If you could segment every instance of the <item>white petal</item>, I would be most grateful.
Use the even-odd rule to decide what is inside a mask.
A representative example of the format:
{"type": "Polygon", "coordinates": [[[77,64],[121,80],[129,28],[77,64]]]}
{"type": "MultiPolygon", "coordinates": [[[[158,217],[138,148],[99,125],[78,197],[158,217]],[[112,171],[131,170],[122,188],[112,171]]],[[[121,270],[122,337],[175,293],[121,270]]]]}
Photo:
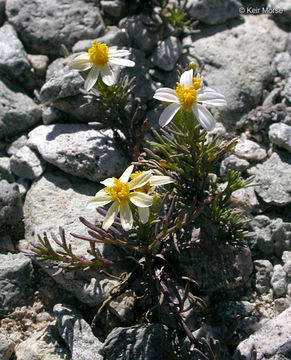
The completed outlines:
{"type": "Polygon", "coordinates": [[[166,126],[173,118],[178,111],[180,109],[181,105],[176,103],[172,103],[165,108],[161,114],[159,120],[159,125],[162,127],[166,126]]]}
{"type": "Polygon", "coordinates": [[[114,179],[112,178],[108,178],[100,182],[102,184],[106,186],[106,187],[110,187],[114,185],[114,179]]]}
{"type": "Polygon", "coordinates": [[[207,90],[207,87],[198,97],[198,101],[200,101],[206,104],[218,106],[226,106],[227,104],[225,97],[221,94],[213,90],[214,89],[207,90]]]}
{"type": "Polygon", "coordinates": [[[130,197],[130,201],[135,205],[138,207],[144,208],[145,207],[149,207],[152,205],[153,201],[152,197],[151,196],[141,192],[136,191],[136,192],[131,193],[130,197]]]}
{"type": "Polygon", "coordinates": [[[147,208],[139,208],[141,207],[138,208],[139,218],[142,224],[146,224],[148,222],[149,216],[149,210],[148,206],[147,208]]]}
{"type": "Polygon", "coordinates": [[[108,211],[104,219],[103,223],[102,228],[106,230],[111,226],[114,221],[114,220],[118,214],[120,207],[119,208],[119,204],[116,200],[111,206],[108,211]]]}
{"type": "Polygon", "coordinates": [[[222,107],[227,106],[227,103],[225,99],[221,99],[217,98],[205,100],[201,100],[199,96],[198,101],[199,101],[203,102],[202,103],[202,104],[211,105],[219,107],[222,107]]]}
{"type": "Polygon", "coordinates": [[[100,70],[100,67],[94,66],[90,71],[86,79],[84,86],[85,90],[88,91],[94,86],[98,79],[99,74],[100,70]]]}
{"type": "Polygon", "coordinates": [[[90,208],[94,208],[98,207],[103,206],[111,202],[112,200],[108,193],[103,189],[96,193],[95,197],[91,199],[88,203],[87,207],[90,208]]]}
{"type": "Polygon", "coordinates": [[[127,59],[119,58],[112,58],[112,56],[109,60],[109,63],[116,65],[127,66],[127,67],[131,67],[135,66],[135,62],[127,59]]]}
{"type": "Polygon", "coordinates": [[[155,91],[155,94],[157,94],[161,92],[163,93],[167,93],[175,95],[176,93],[176,91],[174,89],[165,87],[164,88],[160,88],[155,91]]]}
{"type": "Polygon", "coordinates": [[[133,170],[134,166],[132,165],[130,165],[123,173],[119,179],[121,182],[126,183],[127,183],[133,170]]]}
{"type": "Polygon", "coordinates": [[[153,186],[165,185],[166,184],[173,183],[175,180],[168,176],[159,176],[155,175],[151,177],[150,181],[150,185],[153,186]]]}
{"type": "Polygon", "coordinates": [[[132,180],[128,183],[130,189],[132,190],[143,186],[147,183],[148,183],[152,175],[151,171],[147,171],[143,172],[138,176],[132,180]]]}
{"type": "Polygon", "coordinates": [[[154,94],[153,98],[161,101],[175,103],[179,103],[179,99],[178,99],[177,95],[168,93],[159,92],[154,94]]]}
{"type": "Polygon", "coordinates": [[[112,69],[111,70],[108,66],[100,70],[100,74],[104,83],[108,86],[111,86],[115,84],[116,80],[115,74],[114,73],[112,69]]]}
{"type": "Polygon", "coordinates": [[[126,50],[118,50],[113,48],[109,48],[109,49],[108,53],[109,57],[118,57],[129,56],[131,54],[130,51],[126,50]]]}
{"type": "Polygon", "coordinates": [[[180,84],[184,84],[184,85],[186,88],[194,84],[193,83],[192,81],[193,79],[193,69],[190,69],[190,70],[183,72],[183,74],[181,76],[180,80],[180,84]]]}
{"type": "Polygon", "coordinates": [[[125,231],[127,231],[131,229],[133,225],[133,218],[129,204],[126,202],[120,204],[120,215],[121,225],[125,231]]]}
{"type": "Polygon", "coordinates": [[[197,120],[200,124],[205,130],[209,131],[213,129],[215,125],[215,121],[213,117],[209,111],[206,108],[199,104],[196,104],[196,105],[192,107],[193,112],[197,120]]]}
{"type": "Polygon", "coordinates": [[[79,67],[84,67],[84,63],[87,66],[92,66],[89,55],[86,53],[78,56],[76,56],[70,61],[68,65],[70,70],[79,70],[79,67]]]}

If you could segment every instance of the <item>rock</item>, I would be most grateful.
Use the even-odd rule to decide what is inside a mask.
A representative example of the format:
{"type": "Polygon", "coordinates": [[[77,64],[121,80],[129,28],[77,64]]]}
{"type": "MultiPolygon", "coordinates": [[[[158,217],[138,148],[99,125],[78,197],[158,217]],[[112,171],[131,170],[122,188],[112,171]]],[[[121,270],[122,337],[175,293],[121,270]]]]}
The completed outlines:
{"type": "Polygon", "coordinates": [[[100,1],[101,7],[101,9],[107,14],[115,18],[120,19],[124,14],[126,8],[126,4],[123,2],[119,0],[102,0],[100,1]]]}
{"type": "Polygon", "coordinates": [[[0,183],[0,225],[7,224],[11,225],[15,224],[21,220],[22,216],[22,203],[18,187],[15,183],[10,184],[5,180],[1,180],[0,183]]]}
{"type": "MultiPolygon", "coordinates": [[[[39,179],[33,183],[26,196],[24,206],[25,238],[27,242],[36,243],[38,233],[41,237],[45,231],[50,238],[51,231],[57,235],[59,226],[63,227],[72,246],[74,253],[80,256],[88,257],[87,249],[90,249],[88,242],[70,237],[69,233],[74,233],[87,236],[87,229],[78,219],[81,215],[89,221],[93,223],[102,221],[101,215],[97,214],[95,209],[88,209],[87,204],[91,197],[100,189],[96,184],[65,175],[61,173],[51,173],[47,172],[39,179]]],[[[100,275],[95,271],[89,271],[83,272],[82,270],[67,273],[63,272],[53,277],[55,281],[75,296],[82,302],[91,306],[95,306],[102,302],[110,289],[114,282],[100,275]]],[[[115,251],[110,247],[104,247],[101,245],[96,245],[102,255],[114,261],[115,251]]],[[[47,268],[44,262],[38,263],[47,273],[52,274],[56,272],[56,269],[47,268]]],[[[53,241],[51,246],[56,247],[56,245],[53,241]]]]}
{"type": "Polygon", "coordinates": [[[287,81],[284,88],[284,96],[289,103],[291,103],[291,75],[287,80],[287,81]]]}
{"type": "Polygon", "coordinates": [[[61,336],[69,348],[72,355],[72,360],[101,360],[104,358],[99,353],[102,347],[102,343],[93,335],[92,330],[88,323],[83,319],[81,313],[75,309],[70,306],[62,304],[56,304],[54,307],[54,313],[57,319],[58,329],[61,336]]]}
{"type": "Polygon", "coordinates": [[[258,215],[250,222],[251,230],[256,233],[255,238],[255,246],[259,249],[260,253],[268,256],[274,254],[281,257],[282,253],[290,248],[291,243],[290,239],[291,231],[291,223],[285,222],[280,218],[276,217],[268,217],[265,215],[258,215]]]}
{"type": "Polygon", "coordinates": [[[38,122],[41,118],[41,109],[35,104],[31,98],[17,90],[13,91],[7,87],[4,83],[0,81],[0,139],[6,136],[14,136],[22,131],[27,129],[38,122]]]}
{"type": "Polygon", "coordinates": [[[30,286],[31,286],[33,270],[31,262],[29,258],[22,254],[13,254],[9,253],[7,254],[0,254],[0,292],[1,296],[0,307],[0,314],[2,315],[17,305],[19,300],[24,296],[30,286]]]}
{"type": "Polygon", "coordinates": [[[16,175],[28,179],[35,179],[43,173],[45,169],[45,165],[44,161],[37,156],[35,152],[31,150],[28,146],[25,146],[19,149],[17,153],[10,158],[10,164],[12,172],[16,175]]]}
{"type": "Polygon", "coordinates": [[[9,155],[15,155],[18,151],[21,148],[26,145],[28,139],[26,135],[21,135],[21,136],[12,142],[7,149],[8,156],[9,155]]]}
{"type": "Polygon", "coordinates": [[[275,12],[273,15],[275,20],[280,24],[289,25],[291,20],[291,6],[289,1],[287,0],[268,0],[267,3],[268,7],[272,8],[273,9],[278,9],[278,13],[275,12]]]}
{"type": "Polygon", "coordinates": [[[38,0],[7,0],[6,5],[6,12],[8,20],[14,26],[26,48],[33,53],[53,56],[62,54],[62,50],[61,45],[65,45],[70,52],[73,45],[79,40],[97,37],[104,31],[104,24],[98,8],[92,2],[88,2],[84,0],[77,0],[72,3],[68,3],[67,0],[52,0],[48,1],[38,0]]]}
{"type": "Polygon", "coordinates": [[[1,181],[2,179],[6,180],[11,183],[15,181],[15,179],[12,172],[11,173],[10,163],[10,159],[7,157],[0,157],[0,177],[1,181]]]}
{"type": "Polygon", "coordinates": [[[283,206],[289,204],[291,201],[291,162],[282,154],[276,153],[274,152],[269,159],[262,164],[258,164],[256,167],[256,176],[253,182],[260,184],[254,188],[256,192],[268,205],[283,206]]]}
{"type": "MultiPolygon", "coordinates": [[[[5,236],[0,236],[0,251],[3,252],[10,252],[14,253],[16,251],[15,247],[13,243],[10,235],[3,235],[5,236]]],[[[0,353],[1,355],[1,351],[0,353]]]]}
{"type": "Polygon", "coordinates": [[[265,149],[255,142],[251,140],[249,140],[243,137],[240,138],[242,139],[239,139],[237,144],[234,148],[234,154],[239,157],[247,160],[254,161],[261,161],[267,158],[267,153],[265,149]]]}
{"type": "Polygon", "coordinates": [[[244,170],[248,168],[250,164],[249,163],[246,159],[242,159],[234,155],[230,155],[221,162],[220,171],[220,176],[223,177],[227,175],[228,168],[229,169],[235,171],[243,172],[244,170]]]}
{"type": "Polygon", "coordinates": [[[60,111],[53,106],[47,106],[43,111],[42,115],[42,119],[44,124],[47,125],[57,122],[60,120],[62,116],[61,111],[60,111]]]}
{"type": "Polygon", "coordinates": [[[53,125],[42,125],[34,129],[28,134],[29,138],[28,143],[31,147],[38,150],[44,160],[55,165],[67,173],[94,181],[98,181],[105,178],[120,175],[126,167],[127,161],[120,151],[115,149],[115,145],[113,139],[113,133],[111,130],[97,131],[86,125],[78,124],[57,124],[53,125]]]}
{"type": "Polygon", "coordinates": [[[31,337],[17,345],[15,352],[17,360],[33,360],[31,359],[40,360],[66,360],[70,359],[70,353],[65,347],[61,347],[60,343],[60,339],[57,332],[56,328],[52,326],[49,326],[44,329],[40,331],[35,332],[31,337]]]}
{"type": "Polygon", "coordinates": [[[290,340],[291,336],[291,307],[273,319],[269,321],[262,327],[253,334],[247,339],[241,342],[237,348],[236,352],[240,353],[244,359],[248,359],[253,348],[257,351],[257,359],[260,360],[267,359],[278,360],[280,359],[285,360],[284,355],[285,353],[287,359],[291,352],[291,344],[290,340]]]}
{"type": "Polygon", "coordinates": [[[253,186],[241,189],[237,190],[232,193],[231,198],[232,206],[240,209],[248,213],[258,213],[260,210],[260,204],[258,200],[253,186]]]}
{"type": "Polygon", "coordinates": [[[24,178],[18,178],[16,183],[17,183],[19,191],[20,194],[23,199],[25,195],[30,187],[30,181],[28,179],[24,178]]]}
{"type": "Polygon", "coordinates": [[[255,284],[256,290],[259,294],[262,294],[268,292],[270,288],[270,284],[271,274],[273,270],[273,266],[270,261],[266,260],[254,260],[253,264],[254,264],[255,269],[256,273],[256,280],[255,284]]]}
{"type": "Polygon", "coordinates": [[[283,265],[278,264],[274,266],[273,274],[271,280],[271,284],[274,291],[274,295],[278,297],[281,296],[283,296],[286,292],[287,289],[286,274],[282,266],[283,265]]]}
{"type": "Polygon", "coordinates": [[[20,40],[18,39],[17,34],[13,27],[9,24],[4,24],[0,29],[0,72],[2,76],[8,76],[12,81],[21,82],[28,78],[28,74],[31,75],[30,68],[30,64],[27,55],[23,46],[20,40]]]}
{"type": "Polygon", "coordinates": [[[275,309],[278,314],[281,313],[290,307],[291,303],[290,299],[286,298],[278,298],[274,300],[274,305],[275,309]]]}
{"type": "Polygon", "coordinates": [[[137,48],[147,53],[152,52],[157,44],[161,37],[160,31],[153,21],[150,16],[144,15],[134,15],[129,17],[126,17],[120,20],[118,27],[121,28],[125,28],[129,34],[129,38],[132,39],[132,46],[137,48]]]}
{"type": "Polygon", "coordinates": [[[271,125],[269,129],[269,137],[272,143],[273,143],[283,148],[289,152],[291,152],[291,126],[283,123],[276,123],[272,125],[271,125]]]}
{"type": "Polygon", "coordinates": [[[266,82],[273,78],[273,71],[269,62],[277,53],[283,51],[285,47],[286,37],[286,33],[274,26],[274,22],[261,14],[260,16],[250,16],[244,17],[244,22],[239,24],[237,21],[230,21],[230,25],[219,25],[214,27],[205,29],[199,34],[195,34],[191,36],[186,36],[183,40],[183,49],[188,52],[179,59],[184,63],[188,63],[193,61],[199,64],[205,64],[205,70],[203,74],[209,86],[225,96],[227,101],[228,106],[220,110],[223,117],[226,120],[233,123],[241,118],[241,116],[252,108],[260,101],[266,82]]]}
{"type": "Polygon", "coordinates": [[[4,23],[5,19],[5,6],[6,0],[0,0],[0,26],[4,23]]]}
{"type": "Polygon", "coordinates": [[[275,58],[274,59],[274,63],[277,71],[281,77],[286,78],[290,77],[291,75],[291,55],[287,52],[284,52],[277,54],[275,58]]]}
{"type": "MultiPolygon", "coordinates": [[[[104,43],[108,46],[129,47],[130,45],[130,41],[129,36],[127,32],[124,28],[120,29],[118,27],[112,26],[109,31],[104,34],[103,36],[96,38],[96,41],[99,42],[104,43]]],[[[76,43],[73,47],[73,53],[87,51],[92,45],[94,39],[89,39],[91,40],[81,40],[76,43]]]]}
{"type": "Polygon", "coordinates": [[[236,0],[231,0],[226,2],[222,0],[217,1],[213,0],[191,0],[187,2],[187,11],[190,16],[194,19],[210,25],[220,24],[226,22],[226,20],[238,17],[240,13],[239,14],[239,9],[242,5],[240,1],[236,0]]]}
{"type": "Polygon", "coordinates": [[[173,70],[178,60],[182,53],[182,46],[180,41],[174,36],[170,36],[164,40],[158,42],[157,46],[151,57],[151,61],[153,65],[164,71],[169,71],[173,70]]]}
{"type": "Polygon", "coordinates": [[[9,359],[13,352],[15,347],[15,343],[8,338],[3,334],[0,331],[0,359],[3,360],[9,360],[9,359]]]}
{"type": "Polygon", "coordinates": [[[45,76],[49,60],[48,56],[44,55],[38,55],[28,54],[28,59],[33,69],[36,76],[41,78],[45,76]]]}
{"type": "Polygon", "coordinates": [[[274,105],[279,97],[280,95],[281,89],[278,87],[273,89],[272,90],[267,96],[264,100],[262,107],[267,108],[268,108],[274,105]]]}
{"type": "Polygon", "coordinates": [[[106,338],[103,350],[105,358],[108,360],[124,359],[129,360],[141,360],[150,359],[161,360],[174,358],[174,355],[171,350],[171,345],[169,337],[169,332],[166,327],[161,324],[148,324],[144,325],[140,325],[124,328],[114,328],[106,338]]]}

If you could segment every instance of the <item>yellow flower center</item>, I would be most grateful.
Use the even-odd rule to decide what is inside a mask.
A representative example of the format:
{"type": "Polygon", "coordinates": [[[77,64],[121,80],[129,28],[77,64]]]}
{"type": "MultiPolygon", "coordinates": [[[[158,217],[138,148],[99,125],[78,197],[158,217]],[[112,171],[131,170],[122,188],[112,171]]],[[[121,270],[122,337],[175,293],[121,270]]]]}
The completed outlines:
{"type": "Polygon", "coordinates": [[[179,101],[182,106],[183,109],[187,111],[190,111],[192,106],[197,102],[197,93],[195,88],[193,84],[193,87],[192,85],[186,88],[185,88],[184,84],[181,84],[177,83],[176,91],[176,95],[178,96],[179,101]]]}
{"type": "Polygon", "coordinates": [[[193,78],[192,80],[194,89],[197,90],[200,88],[201,82],[201,78],[199,78],[193,77],[193,78]]]}
{"type": "MultiPolygon", "coordinates": [[[[136,191],[141,192],[148,193],[148,192],[150,188],[150,184],[148,181],[146,184],[139,188],[133,189],[136,191]]],[[[137,177],[144,172],[140,171],[136,171],[136,172],[131,174],[130,177],[131,180],[135,179],[137,177]]]]}
{"type": "Polygon", "coordinates": [[[97,42],[94,39],[92,46],[88,51],[88,53],[90,57],[91,62],[96,65],[105,65],[109,61],[108,48],[106,44],[97,42]]]}
{"type": "Polygon", "coordinates": [[[128,201],[129,200],[130,190],[128,184],[126,183],[121,182],[119,179],[113,178],[114,180],[114,185],[106,188],[106,192],[109,194],[112,199],[117,201],[120,202],[128,201]]]}

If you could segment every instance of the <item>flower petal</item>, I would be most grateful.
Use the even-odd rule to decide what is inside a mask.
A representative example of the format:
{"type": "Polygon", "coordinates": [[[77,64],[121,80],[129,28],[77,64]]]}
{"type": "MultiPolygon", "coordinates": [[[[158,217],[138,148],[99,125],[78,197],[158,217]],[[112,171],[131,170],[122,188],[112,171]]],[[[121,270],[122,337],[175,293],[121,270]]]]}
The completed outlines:
{"type": "Polygon", "coordinates": [[[144,186],[147,182],[148,183],[152,175],[151,171],[146,171],[144,172],[143,172],[138,176],[132,180],[128,183],[130,189],[133,190],[140,187],[144,186]]]}
{"type": "Polygon", "coordinates": [[[153,175],[150,180],[150,185],[153,186],[165,185],[166,184],[173,183],[175,180],[168,176],[165,176],[153,175]]]}
{"type": "Polygon", "coordinates": [[[213,117],[209,111],[206,108],[199,104],[197,104],[191,108],[197,120],[200,124],[205,130],[209,131],[213,129],[215,125],[215,121],[213,117]]]}
{"type": "Polygon", "coordinates": [[[109,48],[108,54],[111,59],[111,55],[113,57],[118,57],[129,56],[131,54],[130,51],[126,50],[120,50],[112,48],[109,48]]]}
{"type": "Polygon", "coordinates": [[[159,120],[159,125],[162,127],[166,126],[173,118],[178,111],[180,109],[181,105],[176,103],[172,103],[165,108],[161,114],[159,120]]]}
{"type": "Polygon", "coordinates": [[[149,207],[152,205],[153,201],[152,197],[149,195],[141,192],[135,191],[137,192],[132,192],[130,195],[130,201],[135,205],[142,208],[149,207]]]}
{"type": "Polygon", "coordinates": [[[139,208],[141,207],[138,208],[139,218],[142,224],[146,224],[148,222],[149,216],[149,210],[148,206],[147,208],[139,208]]]}
{"type": "Polygon", "coordinates": [[[82,69],[86,66],[88,66],[89,69],[92,65],[89,55],[86,53],[79,55],[74,57],[69,63],[68,66],[70,70],[84,70],[82,69]]]}
{"type": "Polygon", "coordinates": [[[88,91],[93,87],[98,79],[98,78],[100,71],[100,67],[94,66],[90,71],[86,79],[84,86],[85,90],[88,91]]]}
{"type": "Polygon", "coordinates": [[[177,95],[168,93],[166,92],[159,92],[154,94],[153,98],[161,101],[175,103],[179,103],[179,99],[178,99],[177,95]]]}
{"type": "Polygon", "coordinates": [[[115,65],[119,65],[124,66],[131,67],[135,66],[135,62],[127,59],[119,58],[110,57],[109,62],[110,63],[115,65]]]}
{"type": "Polygon", "coordinates": [[[119,179],[121,182],[126,183],[127,183],[133,170],[134,166],[132,165],[130,165],[123,173],[119,179]]]}
{"type": "Polygon", "coordinates": [[[193,83],[192,81],[193,79],[193,69],[190,69],[190,70],[183,72],[180,79],[180,84],[184,84],[184,85],[186,88],[194,84],[193,83]]]}
{"type": "Polygon", "coordinates": [[[112,224],[114,221],[114,220],[118,214],[118,213],[120,209],[119,203],[116,200],[111,206],[108,211],[104,219],[102,227],[103,229],[108,230],[108,229],[112,224]]]}
{"type": "Polygon", "coordinates": [[[214,91],[208,91],[201,93],[198,97],[198,101],[202,101],[201,102],[209,105],[220,106],[226,106],[227,104],[225,97],[221,94],[214,91]]]}
{"type": "Polygon", "coordinates": [[[129,204],[126,202],[124,202],[120,204],[120,215],[121,225],[125,231],[127,231],[131,229],[133,225],[133,218],[131,210],[129,204]]]}
{"type": "Polygon", "coordinates": [[[103,81],[107,86],[111,86],[115,84],[116,80],[115,74],[114,73],[112,69],[107,66],[107,67],[104,68],[100,70],[100,73],[103,81]]]}
{"type": "Polygon", "coordinates": [[[110,187],[114,185],[114,179],[112,178],[108,178],[100,182],[102,184],[106,186],[106,187],[110,187]]]}
{"type": "Polygon", "coordinates": [[[161,92],[163,93],[167,93],[175,95],[176,93],[176,91],[174,89],[165,87],[164,88],[160,88],[155,91],[155,94],[157,94],[161,92]]]}

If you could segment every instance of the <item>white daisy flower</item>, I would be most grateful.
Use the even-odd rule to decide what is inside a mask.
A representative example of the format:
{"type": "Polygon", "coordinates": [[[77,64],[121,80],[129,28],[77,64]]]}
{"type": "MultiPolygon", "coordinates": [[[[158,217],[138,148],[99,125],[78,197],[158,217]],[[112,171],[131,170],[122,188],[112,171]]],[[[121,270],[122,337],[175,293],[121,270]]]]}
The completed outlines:
{"type": "MultiPolygon", "coordinates": [[[[130,165],[124,172],[119,179],[115,178],[108,178],[100,183],[107,187],[97,192],[94,198],[89,202],[88,206],[90,208],[103,206],[113,201],[114,201],[105,216],[102,228],[106,230],[111,226],[120,211],[121,226],[122,224],[123,229],[127,231],[131,229],[133,225],[133,218],[129,203],[130,201],[139,208],[137,209],[151,207],[153,200],[151,196],[143,192],[137,191],[138,188],[142,188],[146,184],[147,184],[152,176],[151,172],[149,171],[144,172],[130,181],[129,180],[133,170],[134,166],[130,165]]],[[[145,222],[145,219],[141,220],[145,222]]]]}
{"type": "Polygon", "coordinates": [[[211,113],[202,105],[226,106],[227,104],[224,96],[218,93],[214,90],[208,87],[204,86],[201,78],[193,77],[193,69],[191,69],[182,73],[180,80],[175,90],[170,88],[161,88],[156,91],[153,97],[158,100],[171,104],[166,107],[160,116],[159,121],[159,125],[162,127],[166,126],[180,109],[187,112],[192,112],[200,124],[205,130],[209,131],[213,129],[215,125],[215,121],[211,113]]]}
{"type": "MultiPolygon", "coordinates": [[[[167,184],[175,182],[173,181],[175,180],[168,176],[158,175],[152,175],[148,182],[140,188],[135,189],[135,191],[144,192],[142,193],[151,194],[153,193],[156,186],[166,185],[167,184]]],[[[148,222],[149,216],[149,207],[145,207],[143,208],[139,207],[138,210],[140,221],[144,224],[148,222]]],[[[139,176],[143,173],[142,171],[138,171],[130,175],[130,179],[134,179],[139,176]]]]}
{"type": "Polygon", "coordinates": [[[106,44],[97,42],[94,39],[92,46],[87,53],[82,53],[78,56],[77,56],[70,62],[69,67],[72,70],[85,71],[91,69],[85,81],[84,87],[87,92],[94,86],[98,79],[99,75],[100,75],[104,83],[108,86],[112,86],[116,81],[114,72],[112,66],[120,65],[123,66],[133,67],[136,64],[132,61],[127,59],[123,59],[122,57],[130,55],[130,52],[127,50],[117,50],[113,48],[108,48],[106,44]]]}

